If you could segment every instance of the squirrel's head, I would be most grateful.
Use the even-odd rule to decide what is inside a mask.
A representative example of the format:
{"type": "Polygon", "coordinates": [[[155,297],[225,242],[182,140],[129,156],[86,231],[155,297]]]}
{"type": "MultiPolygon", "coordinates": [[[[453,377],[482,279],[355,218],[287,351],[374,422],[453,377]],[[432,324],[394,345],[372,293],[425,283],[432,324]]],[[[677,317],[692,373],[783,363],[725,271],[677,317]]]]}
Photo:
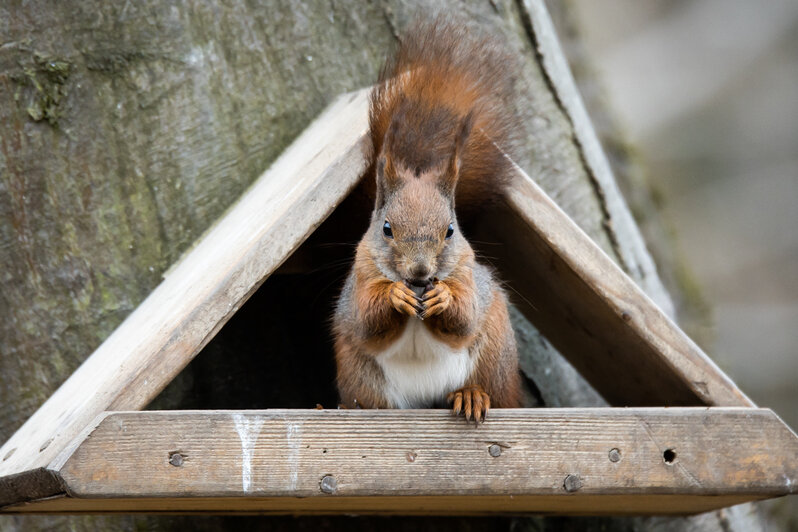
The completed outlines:
{"type": "Polygon", "coordinates": [[[451,273],[459,257],[455,250],[462,252],[462,245],[469,246],[460,232],[455,214],[455,187],[457,183],[462,147],[470,129],[470,120],[466,118],[464,126],[456,137],[449,155],[426,167],[410,165],[401,160],[394,160],[389,150],[391,145],[387,139],[376,165],[377,201],[369,230],[372,242],[379,245],[371,246],[376,263],[385,276],[395,281],[403,280],[418,287],[425,286],[435,277],[444,279],[451,273]]]}

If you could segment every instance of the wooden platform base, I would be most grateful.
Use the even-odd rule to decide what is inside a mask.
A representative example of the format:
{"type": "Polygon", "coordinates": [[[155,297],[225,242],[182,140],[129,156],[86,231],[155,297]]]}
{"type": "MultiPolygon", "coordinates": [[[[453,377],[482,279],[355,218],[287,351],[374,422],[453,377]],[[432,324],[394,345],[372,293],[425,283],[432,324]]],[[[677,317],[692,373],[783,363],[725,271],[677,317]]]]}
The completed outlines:
{"type": "Polygon", "coordinates": [[[795,493],[798,488],[798,438],[771,410],[733,407],[682,407],[678,408],[494,409],[484,424],[476,427],[444,410],[294,410],[104,412],[48,470],[62,488],[57,497],[7,506],[1,511],[13,513],[39,512],[300,513],[484,514],[689,514],[749,501],[795,493]]]}

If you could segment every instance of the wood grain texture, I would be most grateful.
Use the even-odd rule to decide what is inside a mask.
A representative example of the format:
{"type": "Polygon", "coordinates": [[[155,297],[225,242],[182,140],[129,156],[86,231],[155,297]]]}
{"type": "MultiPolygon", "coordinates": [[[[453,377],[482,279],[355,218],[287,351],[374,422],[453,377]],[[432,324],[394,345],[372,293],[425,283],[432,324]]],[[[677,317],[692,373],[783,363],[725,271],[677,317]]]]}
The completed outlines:
{"type": "Polygon", "coordinates": [[[526,316],[613,406],[691,405],[754,406],[752,402],[679,328],[520,168],[516,167],[506,203],[485,215],[476,239],[499,243],[485,249],[517,295],[515,302],[526,316]]]}
{"type": "Polygon", "coordinates": [[[36,468],[11,475],[0,477],[0,507],[6,504],[49,497],[64,492],[64,488],[58,475],[52,471],[45,468],[36,468]]]}
{"type": "MultiPolygon", "coordinates": [[[[798,492],[798,438],[768,409],[720,408],[605,408],[583,409],[493,409],[487,422],[475,428],[444,410],[300,410],[109,412],[62,463],[53,465],[70,497],[93,499],[122,498],[295,497],[322,498],[329,497],[480,496],[625,496],[631,505],[638,496],[689,495],[708,497],[734,496],[738,502],[798,492]]],[[[669,511],[691,512],[695,507],[673,507],[669,511]]]]}
{"type": "MultiPolygon", "coordinates": [[[[364,168],[363,138],[367,127],[365,112],[365,91],[342,96],[306,130],[237,203],[166,276],[165,280],[151,294],[0,450],[0,478],[45,466],[99,413],[107,409],[139,409],[144,407],[202,348],[257,288],[326,217],[356,184],[364,168]]],[[[6,496],[0,492],[0,504],[6,496]]]]}

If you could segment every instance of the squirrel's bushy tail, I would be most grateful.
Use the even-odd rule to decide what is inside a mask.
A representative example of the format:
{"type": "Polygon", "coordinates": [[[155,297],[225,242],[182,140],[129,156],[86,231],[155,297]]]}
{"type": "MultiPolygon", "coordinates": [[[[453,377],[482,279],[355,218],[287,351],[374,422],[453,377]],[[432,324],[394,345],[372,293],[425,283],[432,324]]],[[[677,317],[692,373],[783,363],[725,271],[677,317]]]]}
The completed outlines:
{"type": "Polygon", "coordinates": [[[460,22],[447,20],[440,16],[432,21],[413,24],[403,36],[397,52],[384,66],[378,83],[371,93],[369,120],[375,158],[384,153],[407,168],[424,169],[440,164],[452,156],[458,135],[463,129],[464,122],[470,122],[470,132],[460,152],[460,167],[456,193],[457,211],[470,210],[495,197],[503,191],[510,164],[504,153],[512,156],[516,145],[515,137],[520,128],[512,107],[516,61],[507,51],[504,43],[460,22]],[[382,146],[390,130],[390,145],[382,146]]]}

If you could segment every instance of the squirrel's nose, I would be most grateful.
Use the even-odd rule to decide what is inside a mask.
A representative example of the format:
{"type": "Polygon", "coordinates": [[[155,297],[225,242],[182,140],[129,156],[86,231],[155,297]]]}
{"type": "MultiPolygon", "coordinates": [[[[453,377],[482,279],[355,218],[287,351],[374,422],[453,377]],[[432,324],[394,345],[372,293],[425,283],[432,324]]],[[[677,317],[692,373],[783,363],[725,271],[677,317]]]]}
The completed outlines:
{"type": "Polygon", "coordinates": [[[423,281],[425,285],[430,273],[429,269],[426,265],[422,264],[416,264],[410,269],[410,273],[415,280],[423,281]]]}

